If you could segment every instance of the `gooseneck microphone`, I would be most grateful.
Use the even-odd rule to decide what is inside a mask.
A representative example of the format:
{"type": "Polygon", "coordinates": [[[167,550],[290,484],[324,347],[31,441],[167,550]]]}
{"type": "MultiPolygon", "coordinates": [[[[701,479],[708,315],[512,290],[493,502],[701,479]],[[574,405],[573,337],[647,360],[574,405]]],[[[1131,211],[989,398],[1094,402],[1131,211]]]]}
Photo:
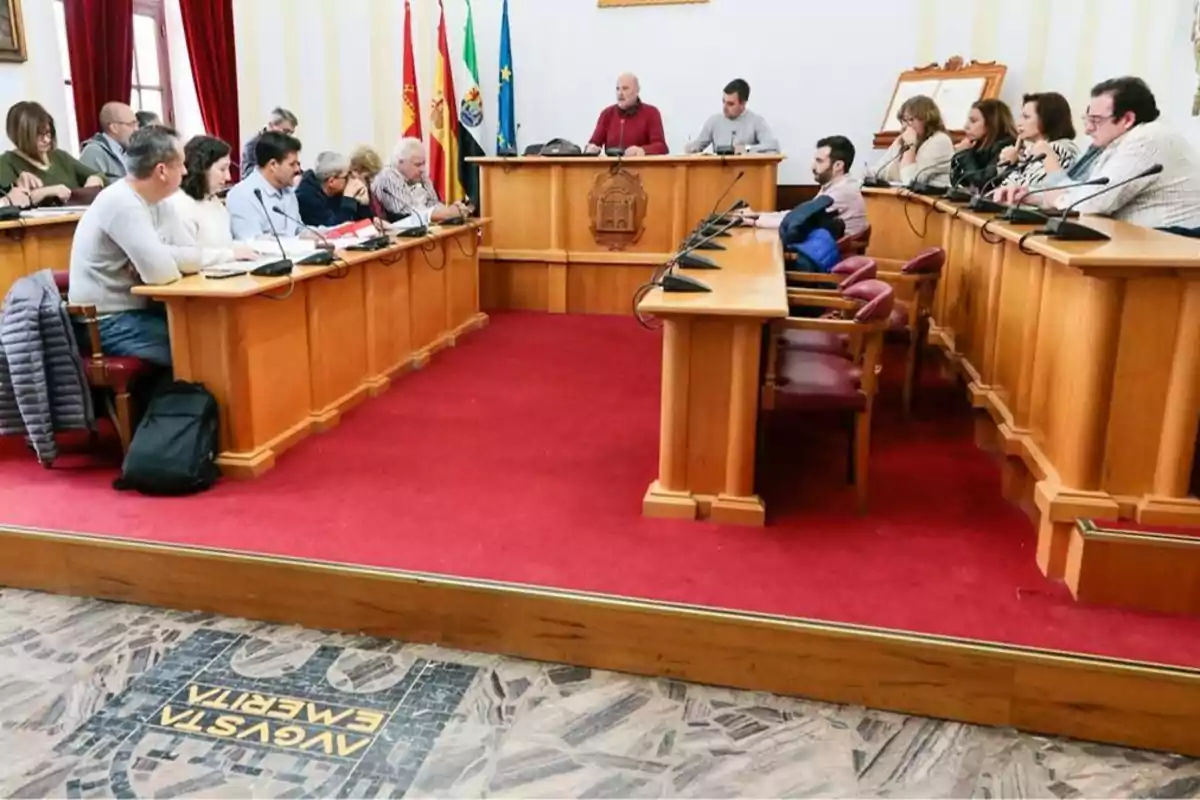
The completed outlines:
{"type": "Polygon", "coordinates": [[[1010,207],[987,197],[988,192],[1014,172],[1029,164],[1040,162],[1045,159],[1045,154],[1039,154],[1023,161],[1019,161],[1000,172],[984,185],[978,194],[970,200],[968,207],[973,211],[981,213],[999,213],[1006,212],[1010,207]]]}
{"type": "Polygon", "coordinates": [[[329,265],[334,261],[334,255],[335,245],[318,229],[305,223],[301,220],[290,215],[279,206],[275,205],[272,210],[286,219],[300,225],[306,230],[316,235],[320,243],[320,249],[309,255],[297,260],[297,264],[314,266],[329,265]]]}
{"type": "MultiPolygon", "coordinates": [[[[1014,224],[1043,224],[1048,222],[1048,215],[1028,203],[1023,199],[1009,206],[1002,206],[1003,212],[997,219],[1014,224]]],[[[1089,186],[1106,186],[1109,182],[1108,177],[1100,177],[1076,183],[1061,185],[1047,186],[1029,191],[1024,197],[1045,192],[1089,186]]],[[[1069,211],[1063,212],[1064,216],[1078,216],[1078,212],[1069,211]]]]}
{"type": "Polygon", "coordinates": [[[946,188],[931,185],[922,181],[921,177],[933,170],[944,168],[946,165],[942,162],[928,165],[917,172],[910,183],[906,188],[913,194],[932,196],[940,195],[945,193],[946,188]]]}
{"type": "Polygon", "coordinates": [[[1160,174],[1163,170],[1163,164],[1157,163],[1129,178],[1110,184],[1103,189],[1079,199],[1064,209],[1060,215],[1049,218],[1044,231],[1054,238],[1065,241],[1108,241],[1111,237],[1098,230],[1069,220],[1068,215],[1074,208],[1100,195],[1135,181],[1160,174]]]}
{"type": "Polygon", "coordinates": [[[882,173],[894,163],[902,157],[908,147],[902,143],[896,155],[873,171],[869,171],[868,177],[864,178],[862,185],[867,188],[886,188],[890,186],[890,182],[881,177],[882,173]]]}
{"type": "Polygon", "coordinates": [[[262,194],[261,189],[255,188],[253,192],[260,205],[267,219],[269,227],[282,255],[281,259],[260,266],[252,270],[250,274],[264,276],[279,276],[289,274],[293,271],[293,263],[288,256],[274,225],[270,213],[265,205],[262,194]]]}

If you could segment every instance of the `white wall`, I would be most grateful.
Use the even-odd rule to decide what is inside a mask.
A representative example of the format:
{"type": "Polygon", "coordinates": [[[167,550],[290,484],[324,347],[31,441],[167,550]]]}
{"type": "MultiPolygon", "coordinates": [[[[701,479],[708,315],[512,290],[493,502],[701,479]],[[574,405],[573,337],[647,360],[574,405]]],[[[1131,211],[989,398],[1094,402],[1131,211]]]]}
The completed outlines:
{"type": "MultiPolygon", "coordinates": [[[[22,4],[28,59],[25,63],[0,62],[0,113],[4,113],[14,103],[24,100],[38,100],[56,120],[61,146],[72,146],[70,130],[75,126],[68,116],[60,49],[56,36],[53,0],[25,0],[22,4]]],[[[0,140],[7,142],[0,130],[0,140]]]]}

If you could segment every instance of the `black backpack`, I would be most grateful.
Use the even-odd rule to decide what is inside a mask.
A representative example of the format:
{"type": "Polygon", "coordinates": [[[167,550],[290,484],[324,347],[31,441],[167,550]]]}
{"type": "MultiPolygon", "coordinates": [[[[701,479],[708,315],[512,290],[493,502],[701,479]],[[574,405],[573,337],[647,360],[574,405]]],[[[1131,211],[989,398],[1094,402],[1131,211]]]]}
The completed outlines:
{"type": "Polygon", "coordinates": [[[212,486],[219,477],[219,469],[214,461],[218,445],[218,407],[215,399],[202,385],[183,381],[173,381],[155,393],[135,432],[124,460],[121,476],[112,485],[119,490],[134,490],[151,495],[183,495],[202,491],[212,486]]]}

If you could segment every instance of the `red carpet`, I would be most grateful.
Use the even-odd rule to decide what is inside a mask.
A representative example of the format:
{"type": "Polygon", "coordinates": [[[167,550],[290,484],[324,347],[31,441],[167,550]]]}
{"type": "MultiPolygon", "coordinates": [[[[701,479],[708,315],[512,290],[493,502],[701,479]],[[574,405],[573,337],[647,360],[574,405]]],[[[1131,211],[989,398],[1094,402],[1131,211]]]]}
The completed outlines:
{"type": "Polygon", "coordinates": [[[660,339],[628,318],[497,314],[493,324],[349,414],[335,430],[309,439],[282,457],[276,468],[254,483],[223,483],[207,494],[181,499],[149,498],[112,491],[113,464],[88,455],[63,456],[53,471],[42,470],[18,441],[0,447],[0,523],[96,533],[475,577],[911,630],[1200,667],[1200,620],[1078,606],[1063,586],[1047,582],[1035,568],[1033,525],[1000,497],[998,467],[972,444],[970,419],[960,389],[935,382],[925,391],[917,421],[905,422],[895,414],[896,393],[889,387],[875,425],[870,516],[854,515],[852,490],[843,484],[845,443],[833,425],[774,425],[769,433],[769,478],[763,487],[772,519],[765,529],[642,519],[640,498],[656,473],[660,339]]]}

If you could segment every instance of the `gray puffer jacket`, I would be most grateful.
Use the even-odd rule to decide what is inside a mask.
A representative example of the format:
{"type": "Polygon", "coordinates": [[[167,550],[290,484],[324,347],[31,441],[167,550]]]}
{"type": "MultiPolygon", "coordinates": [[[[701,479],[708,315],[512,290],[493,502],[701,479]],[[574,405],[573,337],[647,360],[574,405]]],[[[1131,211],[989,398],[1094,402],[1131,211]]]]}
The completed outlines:
{"type": "Polygon", "coordinates": [[[27,434],[41,463],[50,465],[58,454],[54,432],[71,429],[95,429],[95,420],[83,363],[67,309],[48,269],[18,280],[9,291],[0,310],[0,435],[27,434]]]}

